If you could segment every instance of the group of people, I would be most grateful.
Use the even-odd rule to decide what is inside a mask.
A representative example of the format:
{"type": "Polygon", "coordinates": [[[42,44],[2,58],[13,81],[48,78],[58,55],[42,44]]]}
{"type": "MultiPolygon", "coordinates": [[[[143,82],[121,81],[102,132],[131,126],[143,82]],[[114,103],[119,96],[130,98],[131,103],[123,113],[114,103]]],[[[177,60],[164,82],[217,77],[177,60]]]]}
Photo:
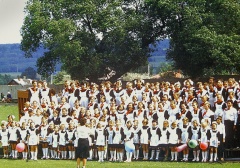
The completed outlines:
{"type": "MultiPolygon", "coordinates": [[[[165,160],[177,161],[178,159],[187,162],[189,158],[189,153],[192,152],[193,156],[193,161],[211,162],[224,159],[223,155],[224,149],[240,147],[240,142],[235,140],[240,138],[240,89],[239,84],[234,78],[230,78],[226,81],[219,79],[215,79],[211,77],[208,82],[199,82],[195,83],[190,79],[186,79],[183,83],[177,82],[176,83],[164,82],[149,83],[139,79],[126,83],[126,86],[122,86],[122,82],[119,80],[114,83],[106,81],[99,84],[93,83],[73,81],[66,81],[63,90],[56,94],[55,90],[48,87],[46,81],[41,82],[33,81],[32,85],[29,89],[29,99],[22,110],[20,121],[15,121],[10,114],[7,121],[1,123],[0,138],[4,152],[4,158],[8,157],[8,149],[10,144],[12,158],[18,157],[16,147],[17,143],[22,142],[30,146],[31,159],[37,160],[38,146],[41,146],[43,159],[77,159],[79,168],[81,158],[85,167],[87,158],[89,160],[96,159],[100,162],[106,160],[123,162],[121,161],[130,162],[133,160],[159,160],[159,153],[163,152],[165,160]],[[191,151],[189,145],[180,152],[176,149],[183,144],[188,144],[190,140],[194,140],[198,143],[191,151]],[[201,143],[207,143],[207,148],[201,148],[201,143]],[[134,148],[130,148],[129,144],[133,144],[134,148]]],[[[23,158],[27,157],[27,147],[22,153],[23,158]]]]}

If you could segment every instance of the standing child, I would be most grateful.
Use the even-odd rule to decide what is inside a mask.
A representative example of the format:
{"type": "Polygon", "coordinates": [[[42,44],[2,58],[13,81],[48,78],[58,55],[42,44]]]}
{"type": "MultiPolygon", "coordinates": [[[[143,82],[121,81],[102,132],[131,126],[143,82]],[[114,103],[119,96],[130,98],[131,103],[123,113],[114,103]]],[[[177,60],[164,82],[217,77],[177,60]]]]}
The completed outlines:
{"type": "Polygon", "coordinates": [[[58,152],[59,137],[59,127],[60,126],[56,125],[55,124],[54,131],[52,134],[52,148],[54,152],[53,158],[57,159],[58,161],[60,158],[60,153],[58,153],[59,151],[58,152]]]}
{"type": "Polygon", "coordinates": [[[2,128],[0,131],[0,140],[3,150],[3,154],[4,154],[3,158],[8,158],[8,145],[9,147],[8,140],[9,142],[8,133],[8,129],[7,129],[5,124],[3,124],[5,123],[1,124],[1,128],[2,128]]]}
{"type": "Polygon", "coordinates": [[[66,160],[67,154],[66,141],[66,137],[65,139],[66,133],[65,124],[61,124],[60,126],[59,133],[59,150],[61,154],[61,158],[65,160],[66,160]]]}
{"type": "Polygon", "coordinates": [[[177,159],[178,153],[176,149],[177,145],[178,144],[179,144],[181,137],[181,131],[177,126],[177,122],[175,121],[173,121],[170,128],[168,130],[170,135],[169,136],[169,146],[171,150],[171,161],[177,161],[177,159]]]}
{"type": "Polygon", "coordinates": [[[159,145],[164,152],[165,150],[165,154],[164,161],[167,161],[168,159],[168,142],[170,133],[169,132],[169,124],[168,120],[164,120],[162,125],[164,126],[162,127],[160,127],[161,134],[160,138],[159,145]]]}
{"type": "MultiPolygon", "coordinates": [[[[190,134],[189,135],[190,131],[190,125],[188,121],[189,121],[187,117],[186,117],[182,119],[182,124],[183,124],[181,128],[180,127],[181,131],[181,143],[183,144],[187,144],[190,138],[189,136],[190,134]]],[[[188,161],[189,149],[187,146],[183,151],[183,157],[182,161],[188,161]]]]}
{"type": "Polygon", "coordinates": [[[156,120],[152,120],[152,127],[151,125],[149,129],[150,131],[150,146],[152,150],[151,151],[151,156],[150,160],[153,160],[155,152],[156,152],[155,160],[158,160],[159,154],[159,149],[158,145],[159,145],[160,136],[161,132],[157,125],[157,121],[156,120]]]}
{"type": "Polygon", "coordinates": [[[133,131],[134,135],[133,142],[135,146],[134,156],[134,160],[138,160],[139,156],[140,141],[140,130],[138,122],[138,120],[134,120],[133,127],[133,131]]]}
{"type": "MultiPolygon", "coordinates": [[[[192,121],[192,123],[190,131],[190,138],[191,140],[195,140],[198,141],[200,137],[200,129],[198,125],[198,121],[199,120],[195,119],[192,121]]],[[[196,146],[193,150],[193,155],[194,157],[192,161],[197,161],[197,162],[199,161],[199,157],[200,151],[199,146],[196,146]]]]}
{"type": "Polygon", "coordinates": [[[116,123],[116,125],[114,129],[113,143],[116,148],[117,155],[117,159],[116,159],[117,161],[122,162],[123,160],[123,151],[124,147],[123,143],[124,137],[124,133],[123,133],[124,131],[121,125],[122,125],[122,124],[120,120],[117,120],[116,123]]]}
{"type": "Polygon", "coordinates": [[[110,125],[106,128],[107,140],[110,153],[110,157],[109,161],[116,161],[116,153],[113,143],[113,139],[114,129],[113,131],[114,122],[115,121],[111,120],[107,123],[110,125]]]}
{"type": "MultiPolygon", "coordinates": [[[[124,139],[125,143],[129,143],[133,144],[133,139],[134,135],[133,132],[132,125],[131,121],[127,121],[126,126],[126,128],[124,130],[124,139]]],[[[126,151],[126,154],[127,158],[125,162],[131,162],[132,156],[132,152],[128,151],[126,151]]]]}
{"type": "MultiPolygon", "coordinates": [[[[209,128],[208,127],[208,123],[205,121],[204,120],[201,124],[201,126],[200,133],[201,131],[200,138],[200,143],[208,143],[208,139],[207,134],[209,128]]],[[[202,162],[206,162],[207,161],[208,149],[202,149],[202,162]]]]}
{"type": "Polygon", "coordinates": [[[39,128],[40,136],[40,142],[42,146],[43,157],[40,159],[48,159],[48,147],[47,136],[48,128],[47,121],[45,120],[43,120],[42,124],[39,128]]]}
{"type": "Polygon", "coordinates": [[[106,144],[105,143],[105,137],[106,135],[104,127],[103,128],[101,124],[100,121],[97,125],[95,132],[95,136],[96,144],[98,151],[98,155],[99,159],[98,162],[103,162],[104,160],[103,161],[104,157],[104,153],[105,149],[104,148],[106,144]]]}
{"type": "Polygon", "coordinates": [[[145,118],[142,122],[142,126],[140,132],[140,141],[143,151],[143,160],[148,160],[149,145],[150,139],[150,130],[148,124],[148,120],[146,119],[145,118]]]}
{"type": "MultiPolygon", "coordinates": [[[[25,144],[25,146],[27,146],[26,137],[27,139],[27,132],[26,123],[24,122],[23,121],[20,130],[19,128],[20,135],[19,139],[22,141],[19,141],[25,144]]],[[[25,147],[22,153],[23,157],[23,159],[27,159],[27,154],[28,150],[27,147],[26,147],[25,147]]]]}
{"type": "Polygon", "coordinates": [[[209,130],[210,136],[211,137],[210,140],[210,158],[209,162],[216,161],[217,161],[217,149],[219,142],[219,135],[220,135],[217,129],[217,122],[213,121],[215,122],[212,122],[212,128],[213,129],[209,130]],[[213,160],[213,156],[214,154],[214,158],[213,160]]]}
{"type": "Polygon", "coordinates": [[[32,122],[31,121],[29,129],[27,130],[28,142],[30,147],[31,155],[31,160],[37,160],[37,155],[39,140],[39,131],[35,128],[35,124],[36,123],[32,122]]]}
{"type": "Polygon", "coordinates": [[[16,123],[15,121],[12,121],[10,125],[12,125],[8,128],[9,134],[9,141],[12,151],[11,150],[12,154],[12,158],[15,159],[17,159],[17,153],[18,153],[16,149],[16,147],[18,139],[17,137],[20,137],[17,135],[21,134],[19,132],[18,126],[17,128],[16,123]]]}
{"type": "Polygon", "coordinates": [[[75,154],[74,143],[73,136],[75,131],[75,127],[73,123],[70,123],[65,135],[66,141],[66,145],[68,149],[69,153],[69,158],[67,159],[72,160],[70,159],[74,160],[75,158],[75,154]]]}

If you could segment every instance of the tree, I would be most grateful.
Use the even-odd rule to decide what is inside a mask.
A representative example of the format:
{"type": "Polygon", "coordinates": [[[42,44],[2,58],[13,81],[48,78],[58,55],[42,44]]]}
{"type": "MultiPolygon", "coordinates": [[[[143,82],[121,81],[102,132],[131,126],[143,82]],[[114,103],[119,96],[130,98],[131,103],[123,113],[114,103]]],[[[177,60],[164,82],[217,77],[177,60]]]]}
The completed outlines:
{"type": "Polygon", "coordinates": [[[20,77],[23,78],[25,75],[26,78],[35,79],[36,79],[36,74],[37,76],[36,70],[33,69],[35,68],[29,67],[27,68],[26,68],[24,72],[23,71],[20,77]]]}
{"type": "Polygon", "coordinates": [[[31,57],[33,52],[35,52],[40,45],[47,49],[43,56],[37,61],[38,73],[47,77],[54,72],[56,63],[62,62],[62,69],[71,75],[72,79],[82,80],[87,78],[94,82],[100,77],[107,76],[107,74],[114,71],[116,75],[112,76],[110,80],[115,80],[127,72],[147,64],[147,59],[150,55],[149,44],[154,43],[157,37],[158,39],[164,37],[165,33],[165,23],[152,25],[152,17],[148,16],[149,10],[144,4],[142,0],[84,0],[80,1],[76,0],[67,1],[59,0],[39,0],[37,1],[31,0],[27,2],[26,11],[26,16],[21,31],[22,39],[21,44],[21,48],[25,53],[25,57],[31,57]]]}
{"type": "Polygon", "coordinates": [[[240,6],[239,1],[233,0],[222,0],[220,1],[216,0],[212,1],[202,0],[190,0],[186,1],[174,0],[162,0],[158,2],[154,0],[149,0],[148,5],[156,18],[161,16],[164,12],[168,19],[166,23],[168,30],[168,34],[171,40],[170,43],[170,48],[167,54],[167,59],[174,62],[175,69],[181,69],[183,72],[191,77],[198,77],[207,74],[219,74],[227,72],[240,72],[240,68],[239,64],[240,60],[240,6]]]}
{"type": "Polygon", "coordinates": [[[6,75],[8,74],[1,75],[0,73],[0,85],[5,85],[9,83],[12,79],[11,75],[6,75]]]}

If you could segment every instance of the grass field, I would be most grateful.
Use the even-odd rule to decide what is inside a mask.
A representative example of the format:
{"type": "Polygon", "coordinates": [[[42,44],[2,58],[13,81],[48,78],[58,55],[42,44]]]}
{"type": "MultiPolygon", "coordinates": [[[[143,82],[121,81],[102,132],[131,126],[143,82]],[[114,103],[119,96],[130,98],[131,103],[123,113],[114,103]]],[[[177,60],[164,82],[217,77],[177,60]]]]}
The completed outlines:
{"type": "Polygon", "coordinates": [[[19,120],[18,111],[18,107],[16,103],[9,103],[11,104],[7,103],[1,103],[0,106],[0,121],[4,120],[7,121],[7,116],[9,115],[13,115],[17,118],[14,119],[17,121],[19,120]]]}
{"type": "MultiPolygon", "coordinates": [[[[240,167],[240,164],[235,162],[217,163],[205,163],[177,162],[157,162],[139,161],[128,163],[116,163],[106,162],[100,163],[96,161],[88,161],[87,164],[86,168],[113,168],[111,167],[120,168],[150,168],[160,168],[158,167],[165,168],[191,168],[212,168],[216,167],[229,168],[235,168],[240,167]]],[[[59,161],[51,160],[45,160],[31,161],[27,162],[23,160],[7,160],[1,159],[0,162],[0,167],[13,168],[65,168],[76,168],[76,161],[58,160],[59,161]]]]}

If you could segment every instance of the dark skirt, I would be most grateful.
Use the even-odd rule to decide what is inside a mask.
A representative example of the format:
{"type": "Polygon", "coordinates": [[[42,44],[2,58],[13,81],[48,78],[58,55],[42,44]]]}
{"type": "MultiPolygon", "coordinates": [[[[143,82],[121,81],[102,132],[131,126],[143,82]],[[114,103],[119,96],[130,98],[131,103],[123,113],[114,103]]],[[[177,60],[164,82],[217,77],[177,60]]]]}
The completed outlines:
{"type": "Polygon", "coordinates": [[[76,149],[76,158],[85,158],[85,159],[89,157],[89,142],[88,138],[84,139],[80,138],[78,140],[78,147],[76,149]]]}

